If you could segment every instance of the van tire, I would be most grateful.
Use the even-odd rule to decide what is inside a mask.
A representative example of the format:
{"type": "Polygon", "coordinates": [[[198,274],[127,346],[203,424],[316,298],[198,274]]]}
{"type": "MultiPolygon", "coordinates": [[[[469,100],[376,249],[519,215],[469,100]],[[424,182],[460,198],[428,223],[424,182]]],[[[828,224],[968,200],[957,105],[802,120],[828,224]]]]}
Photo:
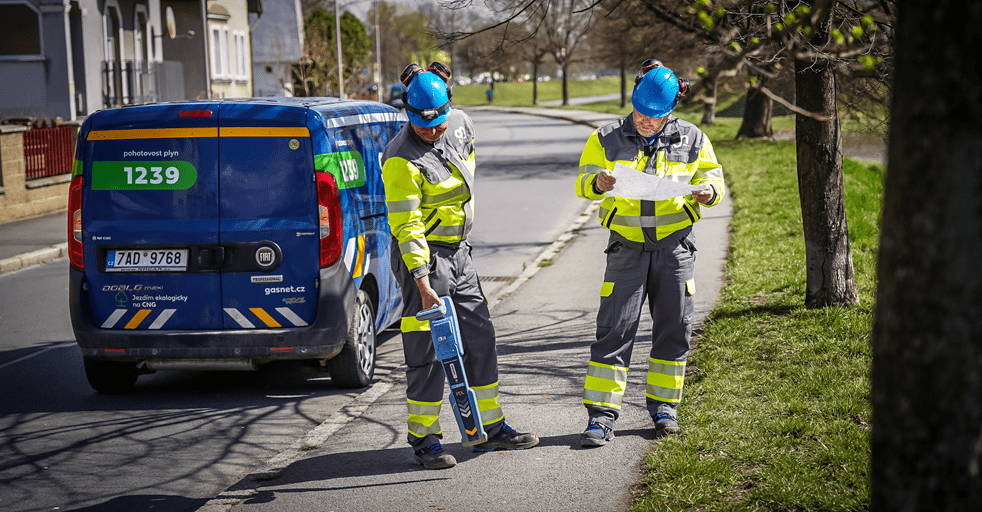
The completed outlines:
{"type": "Polygon", "coordinates": [[[135,363],[130,362],[110,361],[87,358],[83,358],[85,373],[90,386],[96,391],[102,394],[113,395],[127,394],[131,392],[138,378],[139,374],[135,363]]]}
{"type": "Polygon", "coordinates": [[[376,333],[374,308],[368,294],[363,290],[358,290],[356,298],[356,307],[342,351],[334,357],[327,361],[327,367],[333,383],[340,387],[351,388],[359,388],[367,386],[371,383],[374,373],[376,358],[376,333]]]}

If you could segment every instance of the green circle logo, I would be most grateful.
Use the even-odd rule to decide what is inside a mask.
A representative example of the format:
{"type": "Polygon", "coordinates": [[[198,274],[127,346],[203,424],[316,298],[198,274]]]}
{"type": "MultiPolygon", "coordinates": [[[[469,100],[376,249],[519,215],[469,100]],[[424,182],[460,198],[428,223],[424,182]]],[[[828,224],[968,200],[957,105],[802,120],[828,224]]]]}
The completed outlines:
{"type": "Polygon", "coordinates": [[[297,150],[300,146],[300,142],[296,139],[291,139],[288,144],[290,149],[293,150],[297,150]]]}

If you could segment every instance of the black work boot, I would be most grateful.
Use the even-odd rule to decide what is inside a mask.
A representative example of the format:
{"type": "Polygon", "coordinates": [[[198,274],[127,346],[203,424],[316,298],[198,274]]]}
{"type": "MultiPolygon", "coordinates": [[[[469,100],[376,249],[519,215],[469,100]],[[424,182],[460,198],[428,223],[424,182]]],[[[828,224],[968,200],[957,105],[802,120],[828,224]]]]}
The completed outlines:
{"type": "Polygon", "coordinates": [[[679,431],[679,425],[677,419],[666,413],[657,413],[651,417],[655,424],[655,437],[658,438],[679,431]]]}
{"type": "Polygon", "coordinates": [[[538,437],[529,433],[519,433],[507,424],[502,423],[501,428],[497,433],[486,441],[473,447],[475,451],[492,451],[500,449],[505,450],[527,449],[536,446],[539,441],[538,437]]]}
{"type": "Polygon", "coordinates": [[[584,432],[580,435],[580,441],[581,447],[595,447],[602,446],[614,439],[613,429],[603,424],[597,422],[591,421],[584,432]]]}
{"type": "Polygon", "coordinates": [[[456,461],[454,457],[445,451],[439,443],[414,451],[414,461],[428,469],[441,469],[450,468],[456,465],[456,461]]]}

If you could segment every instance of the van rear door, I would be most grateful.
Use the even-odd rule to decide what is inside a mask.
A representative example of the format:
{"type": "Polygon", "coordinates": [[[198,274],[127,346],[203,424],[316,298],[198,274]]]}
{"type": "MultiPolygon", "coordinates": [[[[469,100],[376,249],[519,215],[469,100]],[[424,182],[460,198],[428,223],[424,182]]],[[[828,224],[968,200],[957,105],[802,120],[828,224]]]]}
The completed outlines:
{"type": "Polygon", "coordinates": [[[315,178],[310,136],[305,124],[306,108],[300,106],[264,105],[259,109],[254,103],[223,102],[219,122],[219,147],[220,160],[218,173],[220,229],[226,264],[221,276],[224,329],[258,329],[307,326],[314,321],[317,305],[317,286],[319,271],[319,223],[315,178]]]}
{"type": "Polygon", "coordinates": [[[220,329],[223,323],[221,303],[214,298],[221,296],[220,266],[222,261],[219,232],[218,104],[140,106],[93,114],[86,142],[88,195],[81,208],[87,239],[85,250],[85,271],[90,286],[92,315],[103,329],[220,329]]]}

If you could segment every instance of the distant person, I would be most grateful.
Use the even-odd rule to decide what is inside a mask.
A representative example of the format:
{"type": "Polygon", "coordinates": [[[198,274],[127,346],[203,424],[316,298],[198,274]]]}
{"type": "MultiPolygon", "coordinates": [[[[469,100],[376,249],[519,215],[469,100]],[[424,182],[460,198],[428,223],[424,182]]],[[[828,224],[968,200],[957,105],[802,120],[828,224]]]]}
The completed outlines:
{"type": "Polygon", "coordinates": [[[494,84],[493,80],[492,80],[489,87],[486,91],[486,96],[489,104],[493,103],[494,95],[494,84]]]}
{"type": "Polygon", "coordinates": [[[653,420],[656,438],[679,430],[677,407],[681,400],[686,360],[690,349],[693,311],[695,244],[692,226],[701,218],[700,205],[718,205],[725,192],[723,174],[708,137],[694,125],[670,115],[689,85],[655,59],[645,61],[635,80],[632,114],[599,127],[589,138],[580,159],[580,173],[575,184],[578,197],[602,201],[599,212],[600,223],[610,231],[606,252],[606,267],[597,320],[596,340],[593,344],[582,396],[589,417],[587,429],[580,436],[582,447],[601,446],[612,440],[627,382],[627,374],[643,305],[647,297],[653,322],[652,345],[649,356],[646,396],[647,410],[653,420]],[[678,182],[708,186],[694,194],[656,201],[629,199],[608,195],[616,181],[611,172],[618,161],[635,170],[678,182]]]}
{"type": "Polygon", "coordinates": [[[448,69],[440,63],[433,63],[426,71],[413,63],[403,73],[403,82],[409,86],[403,99],[409,122],[386,147],[383,156],[383,176],[391,231],[400,248],[401,258],[396,257],[393,266],[400,281],[404,303],[401,331],[407,368],[408,440],[417,463],[431,469],[450,468],[457,462],[441,445],[443,434],[438,417],[445,397],[445,376],[442,364],[436,357],[427,322],[416,320],[415,314],[440,303],[440,296],[450,296],[457,313],[464,352],[464,368],[470,385],[477,395],[481,417],[488,440],[474,448],[479,451],[532,448],[540,441],[535,435],[516,431],[506,423],[499,401],[496,341],[488,307],[471,256],[471,246],[467,239],[474,221],[473,192],[476,166],[474,126],[467,115],[451,106],[448,69]]]}

